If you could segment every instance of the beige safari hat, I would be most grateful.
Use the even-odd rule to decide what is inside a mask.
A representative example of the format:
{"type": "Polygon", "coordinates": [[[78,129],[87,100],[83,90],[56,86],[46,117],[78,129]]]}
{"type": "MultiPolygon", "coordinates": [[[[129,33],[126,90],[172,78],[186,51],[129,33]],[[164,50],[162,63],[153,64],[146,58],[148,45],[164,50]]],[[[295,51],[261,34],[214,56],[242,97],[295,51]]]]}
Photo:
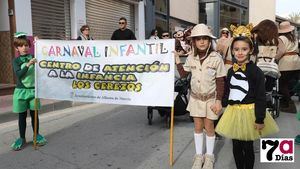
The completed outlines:
{"type": "Polygon", "coordinates": [[[291,22],[285,21],[281,23],[280,24],[278,29],[278,33],[286,33],[291,32],[296,28],[289,23],[291,22]]]}
{"type": "Polygon", "coordinates": [[[230,32],[228,28],[225,27],[221,29],[221,33],[223,31],[230,32]]]}
{"type": "Polygon", "coordinates": [[[203,24],[197,24],[191,31],[191,35],[187,38],[190,38],[202,36],[206,36],[210,37],[214,39],[216,39],[216,37],[212,35],[211,31],[207,25],[203,24]]]}

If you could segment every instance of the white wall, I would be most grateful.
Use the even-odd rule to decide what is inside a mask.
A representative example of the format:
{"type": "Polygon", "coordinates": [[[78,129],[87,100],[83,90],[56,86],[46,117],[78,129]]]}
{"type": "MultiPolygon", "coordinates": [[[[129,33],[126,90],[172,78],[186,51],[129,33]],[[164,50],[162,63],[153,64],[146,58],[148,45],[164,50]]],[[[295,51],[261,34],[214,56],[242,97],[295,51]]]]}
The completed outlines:
{"type": "Polygon", "coordinates": [[[0,3],[0,31],[9,31],[9,23],[8,8],[8,0],[1,0],[0,3]]]}
{"type": "Polygon", "coordinates": [[[249,0],[249,22],[252,23],[254,24],[252,25],[256,25],[261,21],[267,19],[269,19],[273,21],[275,21],[276,13],[276,4],[275,0],[249,0]]]}
{"type": "Polygon", "coordinates": [[[170,16],[172,16],[189,22],[197,24],[199,21],[199,4],[198,0],[184,0],[186,1],[180,0],[170,0],[170,16]]]}
{"type": "Polygon", "coordinates": [[[19,32],[26,32],[28,36],[32,36],[33,35],[32,30],[32,19],[31,4],[31,0],[15,0],[14,2],[15,8],[16,26],[16,31],[19,32]]]}
{"type": "Polygon", "coordinates": [[[86,13],[85,0],[70,0],[70,5],[71,23],[71,37],[72,39],[76,39],[79,35],[80,34],[80,30],[81,26],[86,24],[86,13]]]}
{"type": "Polygon", "coordinates": [[[145,8],[144,3],[145,2],[141,1],[139,3],[134,5],[135,9],[135,27],[134,31],[135,35],[138,40],[144,40],[145,38],[145,8]]]}

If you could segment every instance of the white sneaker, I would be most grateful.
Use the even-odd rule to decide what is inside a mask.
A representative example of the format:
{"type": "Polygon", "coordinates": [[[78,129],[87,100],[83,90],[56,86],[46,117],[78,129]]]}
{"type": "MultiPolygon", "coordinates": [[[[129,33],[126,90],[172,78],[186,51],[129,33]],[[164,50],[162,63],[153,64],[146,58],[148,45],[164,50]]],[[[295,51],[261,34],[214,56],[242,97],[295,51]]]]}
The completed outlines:
{"type": "Polygon", "coordinates": [[[214,167],[214,162],[215,160],[214,155],[210,155],[206,154],[205,156],[205,160],[203,161],[205,161],[202,169],[213,169],[214,167]]]}
{"type": "Polygon", "coordinates": [[[194,157],[194,161],[193,164],[192,169],[202,169],[202,165],[204,161],[203,156],[198,154],[197,153],[194,157]]]}

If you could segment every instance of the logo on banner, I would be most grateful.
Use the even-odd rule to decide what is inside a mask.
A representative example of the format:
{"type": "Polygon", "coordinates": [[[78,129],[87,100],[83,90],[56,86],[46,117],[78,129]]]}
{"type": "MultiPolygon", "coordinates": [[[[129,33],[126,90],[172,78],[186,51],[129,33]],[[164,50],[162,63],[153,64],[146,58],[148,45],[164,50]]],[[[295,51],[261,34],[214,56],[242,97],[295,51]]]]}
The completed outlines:
{"type": "Polygon", "coordinates": [[[263,162],[281,162],[279,163],[286,162],[294,162],[294,139],[290,138],[279,138],[275,139],[271,138],[262,138],[264,139],[260,139],[260,161],[263,162]]]}

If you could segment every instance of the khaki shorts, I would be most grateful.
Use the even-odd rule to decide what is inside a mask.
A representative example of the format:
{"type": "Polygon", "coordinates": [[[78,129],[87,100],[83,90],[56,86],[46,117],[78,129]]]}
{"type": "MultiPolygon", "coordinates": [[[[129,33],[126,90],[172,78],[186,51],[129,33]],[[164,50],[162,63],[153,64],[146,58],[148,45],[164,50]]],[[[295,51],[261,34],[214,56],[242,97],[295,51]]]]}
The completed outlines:
{"type": "Polygon", "coordinates": [[[202,101],[194,98],[192,97],[191,96],[188,104],[187,109],[190,113],[190,116],[195,117],[205,117],[212,120],[216,120],[218,119],[218,115],[217,115],[209,108],[215,103],[215,99],[214,98],[206,101],[202,101]]]}

